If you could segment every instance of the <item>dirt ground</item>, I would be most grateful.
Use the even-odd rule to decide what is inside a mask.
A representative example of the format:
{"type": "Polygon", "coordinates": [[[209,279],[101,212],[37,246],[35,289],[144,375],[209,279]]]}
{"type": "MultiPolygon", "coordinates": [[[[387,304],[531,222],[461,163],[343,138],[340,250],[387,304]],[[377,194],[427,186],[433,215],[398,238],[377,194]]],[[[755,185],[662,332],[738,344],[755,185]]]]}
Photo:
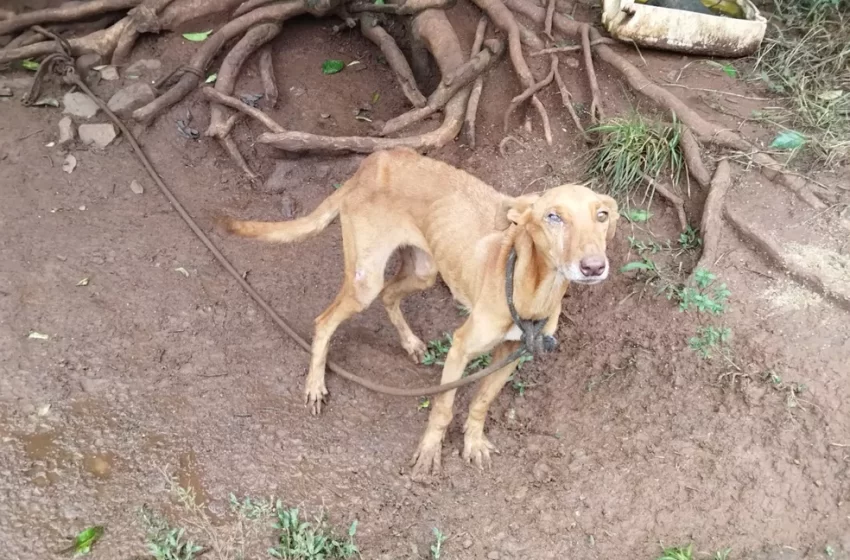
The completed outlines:
{"type": "MultiPolygon", "coordinates": [[[[502,450],[490,471],[481,472],[461,460],[462,431],[456,420],[444,444],[444,475],[428,487],[411,482],[407,466],[428,416],[415,400],[380,397],[329,374],[330,403],[321,417],[311,417],[301,401],[308,356],[278,330],[222,270],[151,183],[124,140],[100,152],[75,144],[66,149],[47,146],[56,139],[60,108],[23,108],[18,96],[0,99],[0,527],[6,559],[48,558],[86,525],[105,524],[106,534],[89,556],[94,560],[141,557],[146,533],[137,513],[143,505],[177,515],[163,472],[175,476],[211,514],[214,526],[227,524],[227,496],[276,496],[309,512],[325,511],[336,526],[358,521],[357,541],[364,559],[428,558],[435,526],[447,536],[442,559],[652,559],[665,546],[693,542],[699,559],[731,546],[731,558],[849,558],[850,542],[850,327],[847,313],[783,277],[725,228],[716,271],[732,292],[728,312],[719,320],[733,330],[729,356],[703,360],[686,343],[705,319],[685,312],[625,273],[595,287],[574,287],[566,297],[557,353],[526,365],[520,375],[527,388],[506,387],[492,409],[488,437],[502,450]],[[70,175],[61,168],[66,151],[79,162],[70,175]],[[133,179],[145,188],[140,196],[128,188],[133,179]]],[[[286,128],[335,134],[365,133],[369,126],[352,115],[379,93],[372,117],[385,120],[405,109],[405,100],[376,50],[355,31],[333,35],[330,20],[293,20],[275,43],[281,102],[274,115],[286,128]],[[329,57],[362,63],[335,76],[321,75],[321,62],[329,57]]],[[[162,177],[209,232],[214,213],[282,220],[282,206],[308,212],[357,166],[359,158],[300,157],[274,193],[252,188],[214,141],[185,139],[174,124],[191,112],[193,128],[204,130],[209,109],[196,93],[139,135],[162,177]]],[[[481,108],[478,150],[474,152],[457,142],[433,154],[514,195],[581,179],[584,148],[552,88],[541,95],[553,118],[555,145],[549,149],[535,133],[503,158],[498,154],[502,111],[521,88],[505,62],[487,77],[481,108]]],[[[331,227],[324,235],[299,245],[275,246],[213,236],[237,267],[304,334],[331,300],[342,280],[339,228],[331,227]]],[[[834,268],[837,286],[850,287],[848,234],[834,212],[816,213],[774,185],[740,169],[730,198],[737,210],[803,260],[834,268]]],[[[348,368],[388,385],[432,385],[439,370],[409,363],[383,310],[377,305],[338,330],[330,355],[348,368]]],[[[405,301],[406,317],[423,340],[435,339],[462,321],[445,285],[405,301]]],[[[763,102],[677,87],[672,90],[702,112],[759,139],[776,133],[744,119],[763,102]]],[[[649,225],[622,225],[609,253],[615,268],[636,258],[627,238],[663,241],[677,237],[674,211],[655,201],[649,225]]],[[[707,65],[690,65],[678,83],[759,97],[766,91],[707,65]]],[[[165,72],[185,61],[196,46],[176,34],[142,40],[132,58],[159,58],[165,72]]],[[[260,129],[243,122],[236,132],[251,164],[267,178],[283,155],[250,142],[260,129]]],[[[690,61],[678,55],[644,52],[631,58],[653,78],[665,82],[690,61]]],[[[602,66],[600,80],[609,113],[646,109],[602,66]]],[[[465,49],[469,48],[479,14],[462,1],[450,13],[465,49]]],[[[262,92],[255,64],[247,65],[236,94],[262,92]]],[[[579,103],[590,99],[580,68],[569,81],[579,103]]],[[[850,188],[847,169],[817,175],[825,183],[850,188]]],[[[98,83],[96,92],[105,98],[128,80],[98,83]]],[[[263,557],[273,535],[269,529],[249,557],[263,557]]],[[[688,206],[698,211],[704,196],[694,184],[688,206]]],[[[456,411],[466,408],[471,391],[460,392],[456,411]]],[[[541,59],[533,59],[538,76],[546,73],[541,59]]],[[[27,77],[14,70],[1,79],[27,77]]]]}

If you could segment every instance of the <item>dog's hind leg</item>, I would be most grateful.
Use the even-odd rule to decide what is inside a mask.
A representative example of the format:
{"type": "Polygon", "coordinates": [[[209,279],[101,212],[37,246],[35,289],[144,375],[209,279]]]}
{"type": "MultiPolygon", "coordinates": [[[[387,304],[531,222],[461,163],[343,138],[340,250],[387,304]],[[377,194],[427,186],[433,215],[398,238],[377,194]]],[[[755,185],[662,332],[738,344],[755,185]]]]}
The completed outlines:
{"type": "Polygon", "coordinates": [[[381,294],[383,302],[391,322],[397,330],[403,347],[417,364],[423,360],[426,347],[422,340],[413,333],[402,312],[400,305],[403,298],[415,292],[430,288],[435,283],[437,276],[437,269],[432,257],[425,250],[412,246],[400,248],[401,265],[395,276],[384,288],[381,294]]]}

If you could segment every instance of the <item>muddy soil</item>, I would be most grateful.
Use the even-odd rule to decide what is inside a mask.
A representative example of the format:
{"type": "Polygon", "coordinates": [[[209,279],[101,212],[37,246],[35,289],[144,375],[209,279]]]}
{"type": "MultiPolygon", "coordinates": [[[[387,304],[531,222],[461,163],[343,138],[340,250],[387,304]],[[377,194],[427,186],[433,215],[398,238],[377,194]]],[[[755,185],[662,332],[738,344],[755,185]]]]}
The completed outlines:
{"type": "MultiPolygon", "coordinates": [[[[506,387],[491,411],[489,438],[501,449],[490,471],[481,472],[461,461],[462,430],[456,420],[444,442],[444,475],[426,487],[409,480],[408,463],[428,416],[416,400],[380,396],[329,375],[331,398],[322,417],[311,417],[303,405],[302,383],[309,357],[275,327],[223,271],[165,201],[122,140],[101,151],[77,145],[54,147],[61,109],[21,107],[19,94],[0,100],[0,527],[5,558],[43,559],[68,545],[66,538],[91,524],[105,524],[108,531],[89,556],[94,560],[144,557],[146,534],[138,513],[143,504],[180,519],[165,474],[192,490],[214,527],[227,524],[227,496],[277,496],[312,513],[324,510],[336,526],[358,521],[357,541],[364,558],[428,558],[435,526],[446,535],[442,559],[655,558],[663,546],[693,542],[700,558],[731,546],[733,558],[826,558],[850,553],[850,415],[850,322],[846,313],[789,280],[725,229],[716,272],[731,291],[728,313],[718,318],[683,312],[632,275],[616,274],[601,286],[570,289],[559,334],[559,352],[525,365],[515,384],[506,387]],[[686,342],[703,325],[729,326],[733,335],[729,351],[703,360],[686,342]],[[66,153],[77,158],[72,174],[62,170],[66,153]],[[135,179],[145,190],[139,195],[129,187],[135,179]]],[[[252,143],[260,128],[245,122],[235,132],[252,166],[268,178],[282,160],[291,172],[269,188],[252,188],[214,141],[185,139],[174,124],[191,113],[193,127],[204,130],[209,109],[195,93],[139,136],[163,178],[208,231],[216,212],[268,220],[311,210],[356,168],[360,158],[289,157],[252,143]]],[[[404,110],[406,102],[376,50],[356,32],[332,34],[332,21],[303,18],[287,24],[274,46],[282,101],[273,115],[287,128],[333,134],[365,134],[369,124],[353,118],[357,108],[369,107],[372,118],[385,120],[404,110]],[[329,57],[362,62],[335,76],[322,76],[320,63],[329,57]]],[[[551,87],[540,96],[554,118],[555,146],[548,148],[535,133],[503,158],[498,154],[503,110],[522,87],[504,62],[488,76],[481,105],[479,147],[475,152],[457,142],[431,155],[467,170],[504,192],[517,194],[582,179],[584,146],[551,87]]],[[[212,235],[250,282],[304,334],[331,301],[341,281],[340,231],[333,225],[324,235],[295,246],[272,246],[212,235]]],[[[737,209],[800,258],[835,268],[835,281],[847,288],[848,235],[833,212],[817,213],[753,173],[740,173],[730,197],[737,209]]],[[[383,310],[377,305],[340,328],[330,350],[333,359],[370,378],[395,386],[427,385],[439,380],[438,369],[410,365],[383,310]]],[[[444,284],[403,304],[412,328],[425,340],[436,339],[462,320],[444,284]]],[[[637,257],[630,240],[676,240],[675,213],[656,200],[649,224],[622,225],[609,253],[616,268],[637,257]]],[[[760,102],[677,87],[673,92],[728,126],[737,127],[760,102]]],[[[693,64],[682,74],[679,84],[756,96],[766,93],[709,65],[693,64]]],[[[166,71],[182,63],[197,46],[175,34],[142,40],[132,58],[158,58],[166,71]]],[[[608,113],[649,110],[602,66],[599,75],[608,113]]],[[[670,81],[690,59],[645,51],[633,59],[655,80],[670,81]]],[[[478,13],[462,1],[450,13],[465,49],[470,46],[478,13]]],[[[239,95],[262,92],[255,63],[247,65],[237,89],[239,95]]],[[[590,99],[579,67],[567,80],[581,104],[590,99]]],[[[264,557],[273,533],[261,534],[248,557],[264,557]]],[[[774,132],[745,121],[743,132],[768,141],[774,132]]],[[[846,169],[819,179],[845,188],[850,186],[846,169]]],[[[689,208],[698,211],[705,194],[692,184],[689,208]]],[[[658,258],[693,263],[693,255],[661,251],[658,258]]],[[[104,99],[129,80],[97,84],[104,99]]],[[[460,392],[456,410],[464,411],[472,391],[460,392]]],[[[533,59],[538,76],[546,74],[541,59],[533,59]]],[[[26,78],[23,71],[10,71],[3,78],[26,78]]],[[[59,99],[64,91],[55,83],[49,90],[59,99]]]]}

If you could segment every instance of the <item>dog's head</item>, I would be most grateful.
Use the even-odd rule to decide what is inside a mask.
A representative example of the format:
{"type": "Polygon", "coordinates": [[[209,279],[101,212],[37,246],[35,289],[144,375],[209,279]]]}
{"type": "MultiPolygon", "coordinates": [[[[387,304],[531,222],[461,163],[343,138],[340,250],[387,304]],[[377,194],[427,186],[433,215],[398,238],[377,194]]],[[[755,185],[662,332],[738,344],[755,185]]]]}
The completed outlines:
{"type": "Polygon", "coordinates": [[[607,242],[613,238],[619,216],[617,203],[613,198],[595,192],[586,187],[578,185],[564,185],[544,192],[508,199],[503,207],[502,224],[515,223],[529,233],[537,249],[552,269],[558,270],[570,282],[593,284],[606,280],[609,272],[609,264],[606,252],[607,242]]]}

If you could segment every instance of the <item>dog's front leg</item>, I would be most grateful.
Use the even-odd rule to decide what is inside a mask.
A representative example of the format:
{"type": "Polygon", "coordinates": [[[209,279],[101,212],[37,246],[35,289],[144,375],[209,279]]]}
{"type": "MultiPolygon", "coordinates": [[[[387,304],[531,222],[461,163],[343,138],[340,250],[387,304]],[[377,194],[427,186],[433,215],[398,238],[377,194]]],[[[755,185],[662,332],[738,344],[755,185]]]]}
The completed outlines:
{"type": "MultiPolygon", "coordinates": [[[[434,398],[426,430],[414,455],[412,477],[421,480],[431,473],[436,474],[440,471],[442,441],[453,416],[453,405],[456,389],[439,395],[434,398]]],[[[441,384],[451,383],[461,378],[471,357],[487,351],[493,344],[491,329],[472,315],[453,335],[453,342],[442,371],[441,384]]]]}

